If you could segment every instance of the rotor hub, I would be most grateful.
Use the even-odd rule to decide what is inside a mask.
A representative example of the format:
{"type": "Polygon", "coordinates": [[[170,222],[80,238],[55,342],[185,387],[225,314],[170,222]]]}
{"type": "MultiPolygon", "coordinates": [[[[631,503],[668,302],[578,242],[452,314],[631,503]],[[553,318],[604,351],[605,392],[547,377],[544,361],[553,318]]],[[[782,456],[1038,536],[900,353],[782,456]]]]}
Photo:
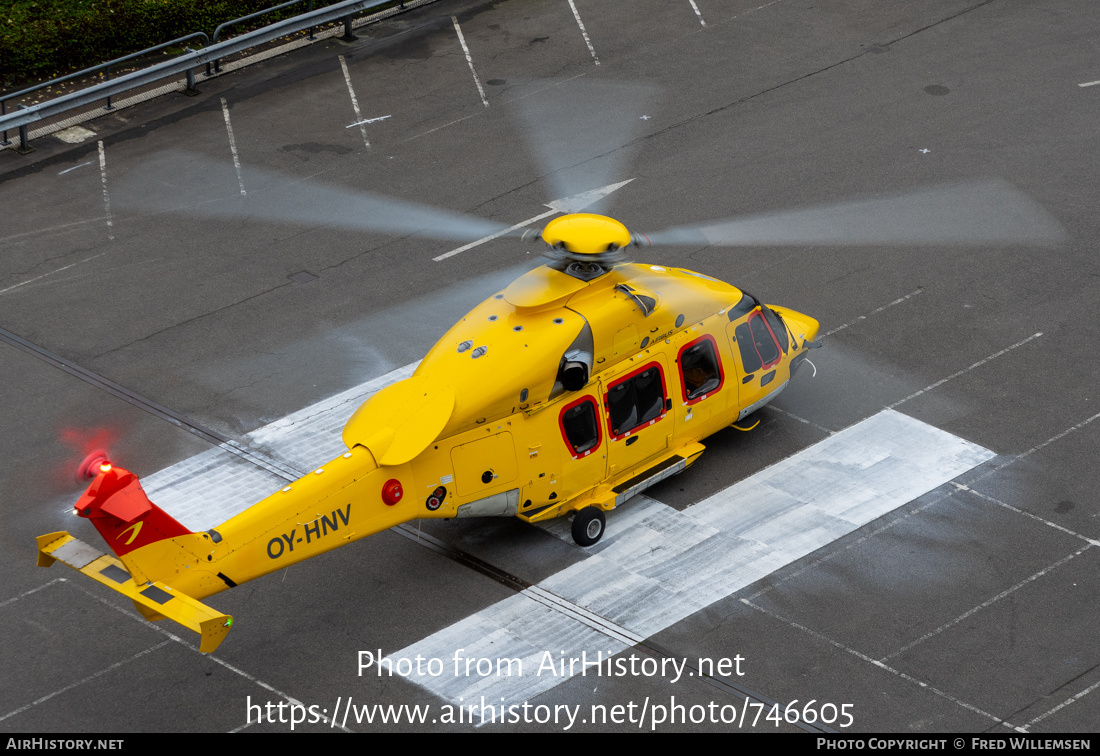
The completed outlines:
{"type": "Polygon", "coordinates": [[[553,220],[543,230],[540,237],[551,248],[550,257],[571,263],[570,268],[577,266],[577,272],[590,276],[594,265],[605,270],[614,264],[625,261],[624,249],[633,242],[631,234],[622,222],[600,215],[579,213],[562,216],[553,220]]]}

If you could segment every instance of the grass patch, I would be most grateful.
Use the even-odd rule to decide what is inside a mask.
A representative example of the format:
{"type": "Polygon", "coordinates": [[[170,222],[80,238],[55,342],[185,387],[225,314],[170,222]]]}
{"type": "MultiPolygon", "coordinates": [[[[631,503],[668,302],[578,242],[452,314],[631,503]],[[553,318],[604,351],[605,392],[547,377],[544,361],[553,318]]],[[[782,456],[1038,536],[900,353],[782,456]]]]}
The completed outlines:
{"type": "MultiPolygon", "coordinates": [[[[280,4],[277,0],[0,0],[0,85],[9,90],[86,68],[196,32],[204,32],[211,37],[217,25],[280,4]]],[[[239,33],[306,12],[309,6],[304,2],[275,14],[269,14],[247,26],[234,26],[233,33],[239,33]]],[[[334,4],[325,0],[314,0],[314,9],[334,4]]]]}

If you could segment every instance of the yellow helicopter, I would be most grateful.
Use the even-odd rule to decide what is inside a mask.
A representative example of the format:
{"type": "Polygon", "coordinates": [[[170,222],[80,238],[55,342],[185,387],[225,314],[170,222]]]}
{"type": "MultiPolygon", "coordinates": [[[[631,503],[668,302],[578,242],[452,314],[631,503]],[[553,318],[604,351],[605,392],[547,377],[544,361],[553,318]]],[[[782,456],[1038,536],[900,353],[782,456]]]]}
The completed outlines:
{"type": "MultiPolygon", "coordinates": [[[[201,602],[211,595],[412,519],[513,515],[532,524],[568,515],[576,544],[590,547],[604,535],[605,514],[648,487],[684,470],[704,452],[703,439],[748,417],[783,391],[816,342],[818,321],[786,307],[773,306],[725,282],[680,268],[628,262],[628,249],[652,243],[703,246],[780,245],[1048,244],[1060,239],[1060,227],[1037,205],[1004,183],[960,184],[896,196],[637,234],[610,217],[588,213],[592,197],[551,205],[563,214],[534,234],[422,206],[271,177],[268,196],[188,207],[211,217],[316,223],[469,241],[485,235],[522,235],[544,241],[549,259],[477,306],[441,337],[411,377],[380,390],[355,412],[342,432],[347,451],[209,531],[192,533],[146,497],[136,476],[106,460],[95,462],[94,478],[74,509],[93,524],[116,555],[105,554],[63,531],[37,537],[39,566],[62,562],[128,597],[148,620],[169,618],[201,634],[201,651],[213,652],[229,631],[233,619],[201,602]]],[[[156,168],[155,175],[177,177],[191,171],[216,172],[193,155],[156,168]]],[[[141,185],[133,193],[138,207],[150,193],[141,185]]],[[[234,192],[240,174],[227,181],[234,192]]]]}
{"type": "Polygon", "coordinates": [[[382,389],[353,413],[342,434],[349,451],[209,531],[192,533],[146,498],[136,476],[104,460],[75,511],[92,522],[118,556],[103,555],[63,531],[38,537],[40,566],[60,560],[129,597],[148,619],[170,618],[202,634],[202,651],[213,651],[228,632],[232,619],[199,602],[203,598],[412,519],[513,515],[531,523],[571,515],[573,539],[581,546],[594,545],[604,533],[604,514],[650,486],[687,468],[705,449],[699,441],[755,411],[781,392],[814,343],[819,323],[804,314],[764,304],[751,295],[712,277],[680,269],[624,263],[623,250],[638,242],[622,223],[601,215],[575,213],[552,220],[540,234],[554,256],[469,312],[430,350],[412,377],[382,389]]]}

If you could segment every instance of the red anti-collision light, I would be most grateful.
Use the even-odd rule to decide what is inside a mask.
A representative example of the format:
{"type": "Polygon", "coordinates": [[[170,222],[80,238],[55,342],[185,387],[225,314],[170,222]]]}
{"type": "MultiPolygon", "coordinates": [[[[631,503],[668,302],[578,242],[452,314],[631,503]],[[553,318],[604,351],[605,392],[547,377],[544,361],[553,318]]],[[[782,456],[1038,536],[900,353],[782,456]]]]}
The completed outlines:
{"type": "Polygon", "coordinates": [[[110,472],[112,468],[111,463],[104,461],[99,467],[100,472],[105,473],[110,472]]]}
{"type": "Polygon", "coordinates": [[[394,478],[385,483],[382,489],[382,500],[388,506],[396,505],[401,499],[403,495],[403,488],[400,482],[394,478]]]}

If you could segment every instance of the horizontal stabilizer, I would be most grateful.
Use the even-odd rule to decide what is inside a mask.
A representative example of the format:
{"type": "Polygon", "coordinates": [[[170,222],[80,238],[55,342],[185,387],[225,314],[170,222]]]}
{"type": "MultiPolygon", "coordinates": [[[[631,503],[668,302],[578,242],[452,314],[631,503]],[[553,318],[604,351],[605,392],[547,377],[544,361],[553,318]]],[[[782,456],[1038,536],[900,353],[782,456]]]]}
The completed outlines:
{"type": "Polygon", "coordinates": [[[65,532],[57,532],[38,537],[38,566],[48,567],[58,561],[130,598],[147,619],[168,618],[201,635],[200,650],[205,653],[212,653],[228,633],[233,619],[162,583],[154,581],[137,583],[121,561],[96,549],[65,532]]]}

